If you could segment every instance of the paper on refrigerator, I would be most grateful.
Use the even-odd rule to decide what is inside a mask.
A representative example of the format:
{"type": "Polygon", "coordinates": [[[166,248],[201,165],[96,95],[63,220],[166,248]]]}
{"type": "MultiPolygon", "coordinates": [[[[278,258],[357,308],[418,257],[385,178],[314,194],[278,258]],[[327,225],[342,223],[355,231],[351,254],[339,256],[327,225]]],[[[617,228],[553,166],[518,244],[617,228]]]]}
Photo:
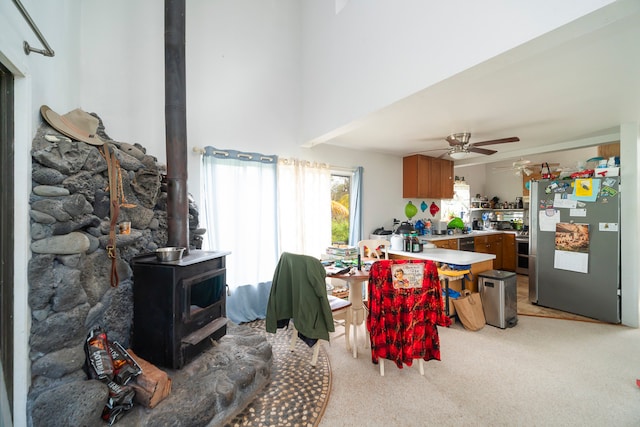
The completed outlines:
{"type": "Polygon", "coordinates": [[[539,211],[538,217],[539,227],[540,231],[549,231],[556,232],[556,225],[560,220],[560,211],[553,209],[544,209],[539,211]]]}

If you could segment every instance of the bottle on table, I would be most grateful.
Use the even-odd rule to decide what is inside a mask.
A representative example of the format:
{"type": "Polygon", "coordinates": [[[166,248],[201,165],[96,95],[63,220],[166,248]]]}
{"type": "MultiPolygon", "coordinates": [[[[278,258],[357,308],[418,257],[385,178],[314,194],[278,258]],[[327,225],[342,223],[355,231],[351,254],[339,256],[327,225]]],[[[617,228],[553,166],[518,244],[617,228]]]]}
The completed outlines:
{"type": "Polygon", "coordinates": [[[412,233],[411,238],[411,252],[415,252],[416,253],[421,252],[420,247],[420,242],[418,238],[417,233],[412,233]]]}

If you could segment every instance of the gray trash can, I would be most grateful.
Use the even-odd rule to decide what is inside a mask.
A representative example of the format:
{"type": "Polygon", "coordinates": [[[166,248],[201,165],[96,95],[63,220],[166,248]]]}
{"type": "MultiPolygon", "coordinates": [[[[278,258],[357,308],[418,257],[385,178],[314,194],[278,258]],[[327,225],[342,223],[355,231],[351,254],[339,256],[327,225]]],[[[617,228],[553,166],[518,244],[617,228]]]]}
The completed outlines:
{"type": "Polygon", "coordinates": [[[487,324],[501,328],[512,327],[517,324],[517,278],[516,273],[512,272],[497,270],[490,270],[478,274],[478,279],[479,291],[487,324]]]}

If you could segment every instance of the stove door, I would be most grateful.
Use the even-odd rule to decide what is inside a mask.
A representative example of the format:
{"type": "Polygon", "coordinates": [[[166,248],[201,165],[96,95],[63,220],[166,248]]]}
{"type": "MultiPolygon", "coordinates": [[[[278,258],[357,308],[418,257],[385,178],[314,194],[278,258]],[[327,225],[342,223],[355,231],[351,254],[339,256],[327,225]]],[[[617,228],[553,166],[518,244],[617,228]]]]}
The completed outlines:
{"type": "Polygon", "coordinates": [[[516,273],[518,274],[529,275],[529,242],[528,237],[516,237],[516,273]]]}

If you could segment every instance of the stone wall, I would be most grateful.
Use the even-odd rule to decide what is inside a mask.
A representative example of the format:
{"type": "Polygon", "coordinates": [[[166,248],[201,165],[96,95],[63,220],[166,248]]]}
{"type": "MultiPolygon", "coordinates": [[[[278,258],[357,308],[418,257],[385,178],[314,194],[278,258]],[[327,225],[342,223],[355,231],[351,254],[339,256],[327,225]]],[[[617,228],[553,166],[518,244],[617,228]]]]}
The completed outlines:
{"type": "MultiPolygon", "coordinates": [[[[106,330],[109,339],[129,348],[133,316],[132,271],[128,262],[137,255],[151,252],[167,243],[166,190],[162,181],[164,167],[140,145],[113,141],[106,135],[102,121],[97,134],[111,142],[120,165],[124,198],[118,221],[131,221],[131,233],[117,235],[119,286],[110,287],[111,262],[106,251],[110,227],[110,196],[108,186],[107,164],[98,147],[68,139],[43,122],[32,142],[33,190],[30,201],[32,256],[28,270],[29,300],[32,316],[30,336],[30,352],[32,380],[28,401],[28,415],[32,425],[67,425],[72,418],[81,424],[93,425],[100,420],[81,420],[87,414],[99,414],[106,401],[106,386],[96,381],[88,381],[83,366],[85,360],[84,343],[89,331],[98,325],[106,330]]],[[[252,353],[259,352],[265,361],[261,364],[250,358],[255,379],[241,386],[252,391],[269,378],[271,352],[263,344],[252,342],[252,353]]],[[[191,202],[189,209],[190,247],[200,247],[202,230],[198,228],[197,207],[191,202]]],[[[228,402],[231,407],[239,405],[235,398],[228,402]]],[[[217,415],[223,410],[219,408],[213,411],[217,415]]],[[[207,413],[212,411],[210,404],[207,413]]]]}

